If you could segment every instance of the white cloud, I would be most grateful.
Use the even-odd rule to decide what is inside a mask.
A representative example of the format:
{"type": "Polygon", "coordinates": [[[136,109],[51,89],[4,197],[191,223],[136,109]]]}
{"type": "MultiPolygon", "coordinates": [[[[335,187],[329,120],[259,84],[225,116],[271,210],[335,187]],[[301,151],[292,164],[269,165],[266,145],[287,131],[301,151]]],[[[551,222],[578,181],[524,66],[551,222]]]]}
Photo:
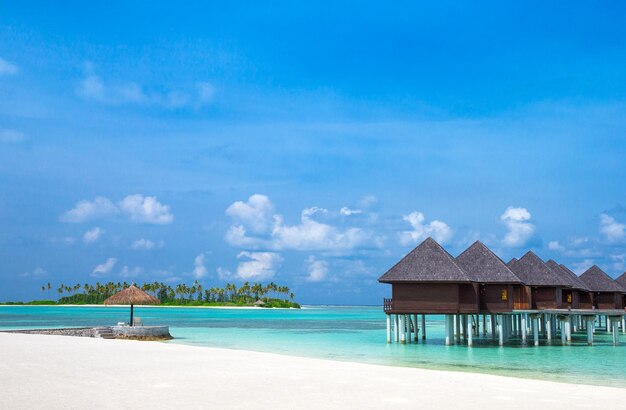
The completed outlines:
{"type": "Polygon", "coordinates": [[[121,270],[119,276],[127,278],[132,277],[136,277],[142,274],[143,272],[143,268],[138,266],[137,267],[129,268],[129,267],[125,265],[121,270]]]}
{"type": "Polygon", "coordinates": [[[340,228],[329,224],[316,221],[313,217],[318,214],[326,215],[330,213],[325,209],[317,207],[306,208],[301,213],[300,223],[296,225],[288,225],[284,223],[281,215],[275,214],[273,205],[267,196],[256,194],[250,197],[247,202],[238,201],[229,206],[225,213],[234,219],[234,223],[228,230],[225,236],[226,241],[232,246],[253,248],[257,249],[262,248],[276,250],[327,250],[340,251],[364,247],[381,247],[382,238],[374,237],[372,233],[357,227],[340,228]]]}
{"type": "Polygon", "coordinates": [[[221,280],[230,280],[233,278],[233,274],[228,270],[222,267],[218,267],[216,271],[217,271],[218,277],[221,280]]]}
{"type": "Polygon", "coordinates": [[[562,245],[561,245],[559,241],[550,241],[548,245],[549,250],[557,251],[561,252],[565,252],[566,248],[562,245]]]}
{"type": "Polygon", "coordinates": [[[243,280],[266,280],[272,278],[281,264],[283,259],[278,253],[270,252],[249,252],[246,251],[238,253],[237,257],[239,259],[244,258],[248,259],[239,263],[236,273],[237,277],[243,280]]]}
{"type": "Polygon", "coordinates": [[[567,238],[566,243],[562,243],[559,241],[549,241],[548,247],[550,250],[558,252],[568,257],[581,258],[592,258],[600,256],[602,254],[601,250],[595,248],[589,244],[589,238],[585,237],[574,237],[572,238],[567,238]]]}
{"type": "Polygon", "coordinates": [[[200,279],[207,275],[207,270],[205,266],[205,254],[201,254],[197,255],[194,260],[194,267],[193,274],[196,279],[200,279]]]}
{"type": "Polygon", "coordinates": [[[316,212],[326,212],[317,208],[307,208],[302,211],[300,224],[291,226],[283,224],[282,218],[277,217],[275,225],[272,231],[273,243],[275,249],[310,250],[346,250],[353,249],[370,245],[379,246],[376,239],[368,232],[358,227],[352,227],[341,229],[328,224],[318,222],[311,218],[316,212]]]}
{"type": "Polygon", "coordinates": [[[618,222],[612,217],[606,214],[600,214],[600,231],[605,237],[609,242],[614,242],[623,240],[626,236],[626,225],[618,222]]]}
{"type": "Polygon", "coordinates": [[[340,214],[344,216],[348,216],[356,214],[361,214],[364,212],[361,210],[355,209],[351,209],[347,207],[342,207],[340,210],[340,214]]]}
{"type": "Polygon", "coordinates": [[[156,242],[142,238],[137,240],[136,240],[131,244],[131,248],[135,250],[150,250],[158,248],[162,248],[164,246],[164,242],[162,241],[156,242]]]}
{"type": "Polygon", "coordinates": [[[5,75],[14,75],[18,73],[20,68],[16,65],[0,57],[0,76],[5,75]]]}
{"type": "Polygon", "coordinates": [[[194,89],[184,90],[177,89],[166,91],[148,90],[140,84],[130,81],[117,83],[106,81],[96,73],[92,64],[87,63],[85,75],[78,85],[76,93],[84,99],[112,106],[127,105],[153,106],[167,109],[198,108],[212,102],[215,94],[215,88],[208,82],[197,83],[194,89]]]}
{"type": "Polygon", "coordinates": [[[154,224],[168,224],[172,222],[174,218],[170,211],[169,206],[159,203],[156,197],[136,194],[127,196],[121,201],[115,204],[107,198],[99,196],[92,201],[86,200],[79,201],[74,208],[61,215],[60,220],[64,222],[75,223],[80,223],[121,213],[128,217],[135,222],[154,224]]]}
{"type": "Polygon", "coordinates": [[[359,202],[359,206],[366,209],[378,203],[378,198],[374,195],[369,194],[363,197],[359,202]]]}
{"type": "Polygon", "coordinates": [[[84,233],[83,238],[84,243],[89,244],[93,243],[99,240],[99,239],[104,232],[103,230],[102,230],[98,227],[94,227],[94,228],[84,233]]]}
{"type": "Polygon", "coordinates": [[[74,208],[61,215],[60,220],[64,222],[75,223],[79,223],[98,218],[113,215],[119,212],[118,208],[107,198],[98,196],[93,201],[83,200],[79,201],[74,208]]]}
{"type": "Polygon", "coordinates": [[[202,104],[206,104],[211,103],[214,99],[216,91],[214,86],[207,82],[201,82],[197,84],[198,99],[198,103],[202,105],[202,104]]]}
{"type": "Polygon", "coordinates": [[[153,224],[168,224],[172,222],[174,218],[170,211],[169,206],[164,205],[157,201],[156,197],[146,196],[137,194],[133,195],[130,195],[119,202],[119,207],[122,212],[129,216],[131,220],[138,222],[153,224]]]}
{"type": "Polygon", "coordinates": [[[612,264],[613,269],[619,272],[619,273],[623,273],[626,269],[626,253],[621,253],[623,254],[616,254],[610,255],[611,260],[613,261],[613,266],[612,264]]]}
{"type": "Polygon", "coordinates": [[[110,257],[112,258],[108,258],[105,262],[101,264],[96,266],[93,270],[91,276],[94,277],[101,277],[107,274],[112,270],[115,265],[117,261],[117,258],[110,257]]]}
{"type": "Polygon", "coordinates": [[[37,268],[30,272],[25,272],[19,275],[22,277],[31,277],[35,278],[47,276],[48,272],[42,268],[41,267],[37,267],[37,268]]]}
{"type": "Polygon", "coordinates": [[[325,261],[316,259],[312,254],[307,260],[307,266],[308,274],[307,281],[312,282],[318,282],[322,281],[326,278],[328,271],[328,263],[325,261]]]}
{"type": "Polygon", "coordinates": [[[14,130],[7,129],[3,130],[0,130],[0,143],[8,143],[6,144],[18,143],[24,141],[26,138],[24,134],[14,130]]]}
{"type": "Polygon", "coordinates": [[[580,275],[592,266],[594,265],[594,261],[591,259],[585,259],[585,260],[575,263],[572,264],[572,270],[576,273],[580,275]]]}
{"type": "Polygon", "coordinates": [[[71,246],[75,244],[76,240],[74,237],[67,236],[65,237],[53,237],[49,239],[50,243],[55,244],[53,245],[71,246]]]}
{"type": "Polygon", "coordinates": [[[252,233],[265,233],[270,229],[273,219],[274,207],[270,200],[267,196],[259,194],[254,194],[245,202],[241,201],[237,201],[230,205],[226,210],[226,214],[234,219],[241,227],[246,226],[252,233]]]}
{"type": "Polygon", "coordinates": [[[517,247],[525,245],[535,232],[535,226],[529,222],[532,216],[526,208],[516,207],[508,207],[499,219],[506,225],[508,231],[502,242],[505,246],[512,247],[517,247]]]}
{"type": "Polygon", "coordinates": [[[414,244],[423,240],[428,237],[432,237],[441,244],[444,244],[452,238],[453,232],[451,228],[445,223],[441,221],[435,220],[432,221],[427,224],[424,224],[425,218],[422,212],[413,212],[403,218],[407,222],[413,227],[413,231],[404,231],[400,233],[400,243],[405,246],[410,244],[414,244]]]}

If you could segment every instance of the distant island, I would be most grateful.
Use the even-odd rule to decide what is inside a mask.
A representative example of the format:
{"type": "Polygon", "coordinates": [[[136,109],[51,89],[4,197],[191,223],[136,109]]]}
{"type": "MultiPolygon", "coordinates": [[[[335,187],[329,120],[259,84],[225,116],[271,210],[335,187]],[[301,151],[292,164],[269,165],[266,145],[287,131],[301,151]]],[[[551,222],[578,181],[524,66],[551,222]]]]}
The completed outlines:
{"type": "MultiPolygon", "coordinates": [[[[218,287],[204,288],[197,280],[191,285],[181,283],[174,286],[161,282],[143,283],[140,288],[158,298],[163,306],[254,306],[268,308],[300,308],[299,304],[294,301],[294,295],[287,286],[280,286],[272,282],[266,284],[245,282],[239,289],[235,284],[228,283],[222,288],[218,287]]],[[[112,282],[102,283],[98,282],[94,285],[88,283],[82,284],[53,286],[49,283],[42,285],[40,289],[48,298],[27,302],[7,302],[3,304],[44,305],[72,305],[101,304],[110,296],[130,286],[129,282],[112,282]],[[59,295],[56,301],[51,298],[52,290],[59,295]]]]}

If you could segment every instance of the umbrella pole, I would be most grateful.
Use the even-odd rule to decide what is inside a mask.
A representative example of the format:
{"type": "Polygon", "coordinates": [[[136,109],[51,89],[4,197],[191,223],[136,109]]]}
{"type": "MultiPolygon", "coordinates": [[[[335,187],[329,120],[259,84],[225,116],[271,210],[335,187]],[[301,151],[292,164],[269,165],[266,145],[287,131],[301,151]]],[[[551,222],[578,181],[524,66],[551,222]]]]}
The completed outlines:
{"type": "Polygon", "coordinates": [[[130,313],[130,326],[133,326],[133,308],[134,308],[133,304],[131,304],[130,313]]]}

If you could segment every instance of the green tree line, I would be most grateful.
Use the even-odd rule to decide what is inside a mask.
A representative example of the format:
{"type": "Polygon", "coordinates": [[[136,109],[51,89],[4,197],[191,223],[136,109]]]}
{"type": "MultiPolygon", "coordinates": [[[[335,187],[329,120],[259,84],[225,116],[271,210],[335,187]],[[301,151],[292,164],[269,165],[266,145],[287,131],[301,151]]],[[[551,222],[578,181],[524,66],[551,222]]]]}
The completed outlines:
{"type": "MultiPolygon", "coordinates": [[[[294,295],[288,286],[280,286],[273,282],[265,284],[245,282],[239,287],[232,283],[228,283],[223,287],[205,287],[196,280],[190,285],[183,283],[172,285],[161,282],[147,282],[137,286],[159,299],[163,305],[236,305],[240,306],[251,305],[260,300],[264,302],[265,306],[282,307],[300,307],[294,300],[294,295]]],[[[57,295],[57,304],[101,304],[110,296],[130,286],[129,282],[109,282],[103,283],[97,282],[93,284],[88,283],[71,285],[61,284],[55,287],[50,283],[42,285],[40,289],[51,300],[51,291],[54,290],[57,295]]]]}

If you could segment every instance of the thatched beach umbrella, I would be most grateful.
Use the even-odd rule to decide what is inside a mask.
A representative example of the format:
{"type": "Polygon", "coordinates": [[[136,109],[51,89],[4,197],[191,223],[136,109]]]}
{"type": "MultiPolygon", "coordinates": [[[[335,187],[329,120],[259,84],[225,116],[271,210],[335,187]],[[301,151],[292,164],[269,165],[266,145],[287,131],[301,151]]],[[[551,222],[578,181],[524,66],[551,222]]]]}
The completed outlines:
{"type": "Polygon", "coordinates": [[[130,312],[130,326],[133,326],[133,313],[134,305],[149,305],[160,304],[160,300],[152,296],[132,284],[130,287],[119,292],[106,299],[104,302],[105,305],[126,305],[130,304],[131,307],[130,312]]]}

